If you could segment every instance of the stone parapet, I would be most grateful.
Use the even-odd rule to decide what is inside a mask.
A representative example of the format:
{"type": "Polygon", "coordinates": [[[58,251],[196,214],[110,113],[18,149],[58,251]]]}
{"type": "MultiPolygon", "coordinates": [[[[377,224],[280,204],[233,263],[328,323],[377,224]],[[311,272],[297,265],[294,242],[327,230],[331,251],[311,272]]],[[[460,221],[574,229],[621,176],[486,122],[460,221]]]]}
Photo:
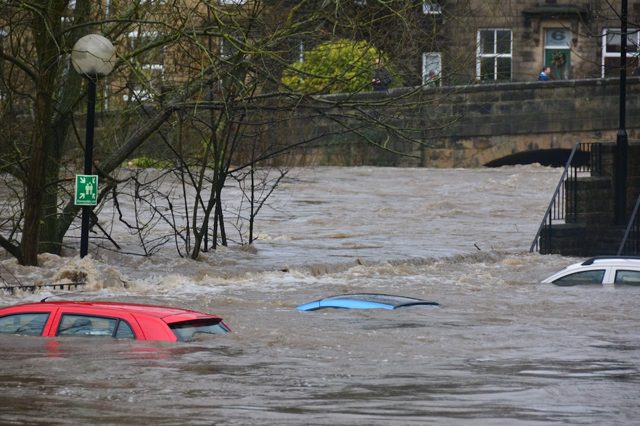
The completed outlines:
{"type": "MultiPolygon", "coordinates": [[[[590,79],[561,81],[488,84],[414,89],[408,88],[393,89],[386,93],[363,93],[351,96],[329,95],[319,97],[323,102],[357,106],[361,109],[368,110],[385,126],[377,126],[372,122],[327,119],[321,116],[296,118],[295,114],[263,131],[264,140],[285,140],[293,137],[321,138],[316,143],[302,147],[308,153],[302,157],[314,164],[327,164],[328,159],[339,165],[402,165],[436,167],[478,167],[521,152],[555,149],[570,149],[578,142],[614,141],[618,125],[619,79],[590,79]],[[373,147],[370,143],[384,145],[386,152],[373,147]],[[345,124],[359,131],[345,132],[345,124]]],[[[627,117],[640,117],[640,77],[627,80],[627,117]]],[[[630,139],[640,139],[640,120],[628,120],[627,129],[630,139]]],[[[354,115],[346,105],[342,110],[345,116],[354,115]]]]}

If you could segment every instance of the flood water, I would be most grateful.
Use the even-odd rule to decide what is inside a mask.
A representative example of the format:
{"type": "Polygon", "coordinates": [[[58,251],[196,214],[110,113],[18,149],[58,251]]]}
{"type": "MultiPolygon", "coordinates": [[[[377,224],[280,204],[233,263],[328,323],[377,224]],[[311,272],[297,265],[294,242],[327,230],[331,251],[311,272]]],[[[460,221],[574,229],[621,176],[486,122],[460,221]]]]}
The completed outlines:
{"type": "MultiPolygon", "coordinates": [[[[66,271],[83,270],[90,282],[77,298],[166,304],[220,314],[234,333],[192,343],[149,343],[75,338],[55,339],[15,336],[0,336],[0,424],[189,425],[567,425],[636,425],[640,416],[640,293],[638,289],[572,288],[538,285],[543,278],[577,259],[527,253],[561,170],[537,166],[521,166],[495,169],[454,170],[450,169],[341,168],[294,169],[260,215],[256,252],[229,247],[204,254],[198,262],[178,258],[169,246],[150,258],[127,256],[91,246],[91,256],[81,260],[74,253],[73,240],[64,257],[42,256],[41,268],[22,268],[5,256],[1,266],[20,280],[54,280],[66,271]],[[439,301],[441,307],[417,307],[398,310],[328,310],[300,313],[294,307],[308,301],[343,292],[382,292],[439,301]]],[[[0,306],[41,299],[54,293],[42,291],[12,295],[0,293],[0,306]]],[[[133,251],[137,241],[115,231],[125,251],[133,251]]],[[[110,220],[107,208],[100,213],[101,220],[110,220]]]]}

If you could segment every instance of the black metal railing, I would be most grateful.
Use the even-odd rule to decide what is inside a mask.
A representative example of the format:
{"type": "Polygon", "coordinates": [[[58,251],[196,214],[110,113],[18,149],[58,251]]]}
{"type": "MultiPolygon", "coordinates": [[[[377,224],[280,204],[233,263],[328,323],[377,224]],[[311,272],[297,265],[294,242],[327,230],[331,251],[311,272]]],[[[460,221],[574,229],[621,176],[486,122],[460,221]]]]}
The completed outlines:
{"type": "Polygon", "coordinates": [[[544,231],[547,243],[546,252],[551,252],[552,246],[552,226],[554,222],[565,221],[576,222],[578,213],[577,196],[577,181],[579,172],[600,175],[602,166],[601,143],[577,143],[573,148],[566,162],[564,170],[530,248],[530,252],[540,251],[540,241],[544,231]]]}
{"type": "Polygon", "coordinates": [[[0,264],[0,290],[14,295],[16,291],[34,292],[39,289],[56,290],[71,290],[86,285],[86,282],[81,281],[50,283],[42,283],[36,284],[32,283],[28,284],[22,282],[7,268],[0,264]]]}
{"type": "Polygon", "coordinates": [[[640,219],[638,216],[638,212],[640,209],[640,194],[639,194],[629,221],[623,238],[618,249],[617,255],[640,255],[640,219]]]}
{"type": "Polygon", "coordinates": [[[8,285],[0,283],[0,291],[6,292],[10,294],[14,294],[18,291],[29,292],[34,292],[38,290],[44,289],[49,290],[68,290],[77,289],[87,284],[83,282],[73,282],[71,283],[56,283],[34,284],[28,284],[8,285]]]}

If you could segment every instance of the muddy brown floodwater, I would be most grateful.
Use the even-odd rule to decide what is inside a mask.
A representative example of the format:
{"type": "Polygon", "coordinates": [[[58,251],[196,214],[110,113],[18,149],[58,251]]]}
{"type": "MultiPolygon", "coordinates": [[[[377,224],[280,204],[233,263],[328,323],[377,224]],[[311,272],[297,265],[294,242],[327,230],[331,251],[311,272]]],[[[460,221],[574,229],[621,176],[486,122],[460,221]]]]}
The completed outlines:
{"type": "MultiPolygon", "coordinates": [[[[631,425],[640,419],[640,288],[564,288],[538,284],[543,278],[577,259],[527,253],[561,170],[536,166],[523,166],[494,169],[455,170],[378,168],[294,169],[264,210],[257,226],[259,237],[253,252],[226,247],[195,262],[178,258],[169,246],[148,259],[91,248],[91,257],[79,260],[71,247],[63,257],[43,256],[41,268],[22,268],[6,256],[1,264],[23,281],[52,279],[65,271],[83,270],[90,283],[76,298],[167,304],[220,314],[233,330],[233,334],[182,344],[121,341],[0,336],[0,424],[24,425],[263,425],[631,425]],[[343,292],[377,292],[406,295],[440,302],[440,307],[417,307],[398,310],[325,310],[299,313],[294,307],[308,301],[343,292]]],[[[53,294],[43,290],[35,294],[0,294],[0,306],[35,300],[53,294]]],[[[115,224],[114,233],[126,251],[136,251],[136,240],[115,224]]],[[[102,221],[112,220],[107,207],[99,213],[102,221]]]]}

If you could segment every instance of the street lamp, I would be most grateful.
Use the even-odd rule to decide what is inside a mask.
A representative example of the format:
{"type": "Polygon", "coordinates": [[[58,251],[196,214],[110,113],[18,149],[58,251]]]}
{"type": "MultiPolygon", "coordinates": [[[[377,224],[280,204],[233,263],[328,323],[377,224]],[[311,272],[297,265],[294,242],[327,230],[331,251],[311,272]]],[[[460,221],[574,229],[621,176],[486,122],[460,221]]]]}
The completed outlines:
{"type": "MultiPolygon", "coordinates": [[[[92,175],[92,161],[95,113],[96,89],[96,81],[99,76],[106,76],[111,72],[115,63],[115,46],[106,38],[97,34],[90,34],[79,39],[72,48],[71,59],[74,69],[88,80],[88,104],[87,109],[84,166],[84,175],[92,175]]],[[[85,256],[88,252],[89,225],[92,206],[83,205],[82,212],[81,244],[80,251],[81,258],[85,256]]]]}

